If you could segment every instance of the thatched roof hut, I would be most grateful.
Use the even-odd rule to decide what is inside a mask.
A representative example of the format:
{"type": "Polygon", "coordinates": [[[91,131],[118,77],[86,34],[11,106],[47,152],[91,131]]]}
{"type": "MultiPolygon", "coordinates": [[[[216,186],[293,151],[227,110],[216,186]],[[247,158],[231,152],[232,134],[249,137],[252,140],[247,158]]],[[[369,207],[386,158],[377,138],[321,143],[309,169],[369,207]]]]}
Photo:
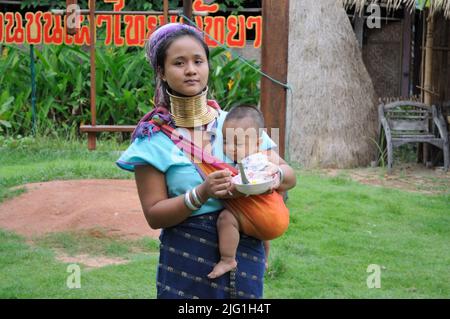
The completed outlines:
{"type": "MultiPolygon", "coordinates": [[[[413,42],[416,48],[415,56],[415,69],[420,71],[420,83],[414,83],[414,90],[420,88],[420,94],[424,102],[428,104],[435,103],[440,103],[450,97],[446,94],[450,88],[444,88],[444,82],[447,82],[447,76],[446,69],[448,69],[447,63],[449,50],[447,48],[450,42],[448,35],[450,22],[450,0],[342,0],[345,7],[359,14],[364,14],[364,10],[365,6],[374,3],[383,5],[387,11],[394,12],[398,10],[406,12],[402,21],[403,31],[397,30],[397,37],[405,39],[406,33],[410,34],[413,32],[420,36],[415,38],[413,42]],[[415,26],[412,32],[410,20],[415,26]],[[429,7],[423,8],[425,3],[429,3],[429,7]],[[422,7],[423,11],[415,10],[418,7],[422,7]]],[[[407,39],[403,42],[402,46],[406,48],[411,45],[407,39]]],[[[408,52],[404,50],[403,55],[404,62],[409,63],[404,59],[408,52]]],[[[372,77],[372,78],[379,87],[379,80],[372,77]]],[[[386,28],[384,24],[381,32],[386,33],[386,28]]],[[[369,48],[364,48],[363,53],[367,52],[369,48]]],[[[368,31],[373,34],[379,31],[368,31]]]]}
{"type": "Polygon", "coordinates": [[[372,82],[363,62],[357,41],[346,13],[341,3],[327,0],[290,1],[289,47],[289,67],[288,82],[293,86],[293,98],[287,108],[287,158],[306,168],[318,167],[333,168],[344,168],[368,165],[374,158],[375,145],[371,140],[376,136],[376,119],[375,96],[372,82]]]}
{"type": "MultiPolygon", "coordinates": [[[[355,6],[356,12],[361,13],[364,9],[365,5],[373,3],[383,4],[390,10],[396,10],[403,6],[404,7],[409,9],[412,11],[416,6],[416,0],[342,0],[346,8],[350,7],[355,6]]],[[[450,18],[450,0],[430,0],[430,12],[431,14],[443,12],[446,18],[450,18]]],[[[422,0],[421,3],[425,3],[425,0],[422,0]]]]}
{"type": "MultiPolygon", "coordinates": [[[[294,88],[292,103],[287,105],[287,137],[286,142],[289,159],[306,167],[351,167],[368,165],[374,157],[376,126],[378,121],[375,112],[378,98],[418,95],[428,104],[437,104],[450,99],[450,86],[448,80],[450,69],[450,0],[431,0],[429,9],[416,11],[416,0],[342,0],[331,3],[327,0],[304,0],[291,2],[289,47],[289,72],[288,81],[294,88]],[[378,28],[361,27],[365,34],[359,38],[354,34],[342,4],[351,16],[354,11],[365,26],[365,10],[372,2],[382,6],[382,26],[378,28]],[[331,14],[324,16],[325,10],[331,14]]],[[[353,24],[357,19],[349,19],[353,24]]]]}

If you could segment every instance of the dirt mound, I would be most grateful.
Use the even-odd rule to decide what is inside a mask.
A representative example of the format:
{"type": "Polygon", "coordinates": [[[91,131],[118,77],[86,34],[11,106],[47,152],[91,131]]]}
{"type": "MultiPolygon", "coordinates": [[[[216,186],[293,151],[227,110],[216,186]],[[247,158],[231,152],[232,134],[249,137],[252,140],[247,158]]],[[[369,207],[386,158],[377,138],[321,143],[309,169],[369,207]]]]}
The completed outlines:
{"type": "Polygon", "coordinates": [[[25,187],[27,192],[0,204],[0,228],[10,230],[29,238],[55,232],[76,231],[97,228],[101,228],[109,234],[134,239],[144,237],[158,238],[160,232],[150,228],[143,214],[134,180],[72,180],[70,181],[57,181],[28,184],[20,187],[25,187]]]}

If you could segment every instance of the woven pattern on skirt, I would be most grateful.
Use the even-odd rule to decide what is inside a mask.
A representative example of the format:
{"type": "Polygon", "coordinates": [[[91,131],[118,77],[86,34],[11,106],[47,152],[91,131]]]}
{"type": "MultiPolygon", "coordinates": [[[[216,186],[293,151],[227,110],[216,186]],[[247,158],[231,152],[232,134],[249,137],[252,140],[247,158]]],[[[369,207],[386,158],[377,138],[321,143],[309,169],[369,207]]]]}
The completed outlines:
{"type": "Polygon", "coordinates": [[[218,247],[218,239],[216,224],[219,212],[190,217],[182,223],[174,227],[163,229],[160,236],[160,256],[157,274],[157,298],[164,299],[217,299],[240,298],[246,299],[263,298],[263,279],[265,268],[265,255],[262,241],[242,234],[237,253],[237,269],[213,280],[206,277],[220,258],[218,247]]]}

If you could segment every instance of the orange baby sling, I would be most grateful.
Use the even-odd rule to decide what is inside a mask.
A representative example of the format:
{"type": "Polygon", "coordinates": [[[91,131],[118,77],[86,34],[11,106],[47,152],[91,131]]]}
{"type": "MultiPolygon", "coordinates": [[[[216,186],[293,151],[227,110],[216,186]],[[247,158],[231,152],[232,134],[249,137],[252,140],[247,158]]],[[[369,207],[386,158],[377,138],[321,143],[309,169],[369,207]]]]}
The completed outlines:
{"type": "MultiPolygon", "coordinates": [[[[224,206],[233,213],[240,222],[241,230],[244,234],[263,240],[270,240],[279,237],[287,230],[289,223],[289,211],[284,202],[283,198],[277,191],[270,194],[249,196],[223,200],[224,206]]],[[[160,127],[156,131],[160,130],[168,136],[191,160],[196,167],[203,179],[212,172],[228,168],[234,176],[238,174],[237,168],[223,162],[209,154],[181,135],[172,127],[168,125],[158,117],[153,117],[150,122],[160,127]]]]}

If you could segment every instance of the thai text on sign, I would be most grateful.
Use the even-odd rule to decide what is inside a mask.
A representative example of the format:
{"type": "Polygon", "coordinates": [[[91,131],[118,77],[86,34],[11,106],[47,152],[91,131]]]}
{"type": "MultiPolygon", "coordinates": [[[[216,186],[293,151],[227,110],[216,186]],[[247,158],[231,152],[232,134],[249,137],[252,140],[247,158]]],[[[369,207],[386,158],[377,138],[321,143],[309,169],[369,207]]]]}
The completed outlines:
{"type": "MultiPolygon", "coordinates": [[[[0,43],[15,44],[90,45],[91,37],[89,30],[89,17],[81,15],[76,16],[79,27],[74,35],[66,33],[67,21],[71,16],[56,15],[51,12],[36,11],[23,14],[18,12],[0,12],[0,43]]],[[[125,46],[144,46],[145,41],[156,28],[164,23],[164,16],[128,15],[119,15],[97,14],[95,23],[97,28],[105,28],[106,35],[103,41],[105,45],[125,46]]],[[[253,30],[256,38],[252,40],[254,48],[260,48],[262,39],[262,16],[257,16],[231,15],[227,17],[221,16],[197,16],[193,18],[198,27],[222,44],[232,47],[244,47],[247,43],[247,30],[253,30]]],[[[218,4],[205,4],[200,0],[196,0],[193,4],[193,10],[198,12],[215,13],[219,10],[218,4]]],[[[113,11],[122,11],[125,6],[125,0],[104,0],[104,2],[113,4],[113,11]]],[[[205,41],[211,47],[219,46],[216,42],[205,35],[205,41]]],[[[170,22],[181,22],[183,18],[176,16],[169,16],[170,22]]]]}

